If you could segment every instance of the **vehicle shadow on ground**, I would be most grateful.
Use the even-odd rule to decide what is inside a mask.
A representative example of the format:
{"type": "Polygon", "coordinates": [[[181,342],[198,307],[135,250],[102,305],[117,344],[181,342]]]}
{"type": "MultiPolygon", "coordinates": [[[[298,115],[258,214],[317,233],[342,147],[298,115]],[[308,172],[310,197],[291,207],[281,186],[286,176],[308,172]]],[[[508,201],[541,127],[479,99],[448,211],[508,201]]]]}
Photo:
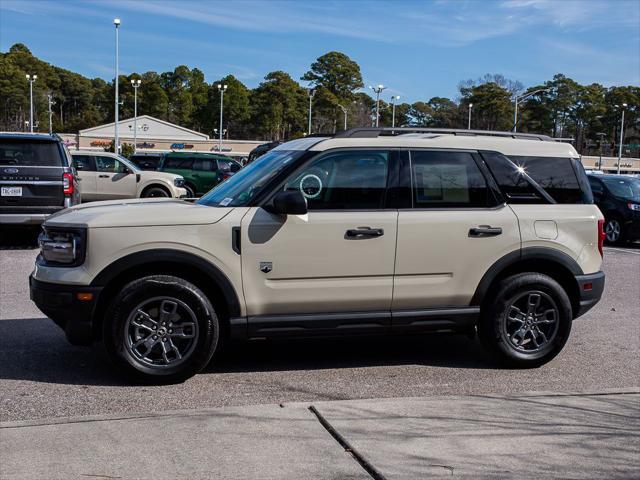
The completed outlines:
{"type": "Polygon", "coordinates": [[[0,250],[23,250],[36,248],[38,245],[37,239],[40,232],[40,227],[12,227],[3,226],[0,232],[0,250]]]}
{"type": "MultiPolygon", "coordinates": [[[[203,374],[354,368],[378,366],[418,365],[455,368],[485,369],[497,367],[485,354],[477,341],[462,335],[442,334],[419,336],[389,336],[349,338],[232,343],[205,368],[203,374]]],[[[0,320],[0,378],[62,384],[115,386],[128,385],[110,363],[100,343],[90,347],[78,347],[68,344],[63,333],[47,318],[0,320]]]]}

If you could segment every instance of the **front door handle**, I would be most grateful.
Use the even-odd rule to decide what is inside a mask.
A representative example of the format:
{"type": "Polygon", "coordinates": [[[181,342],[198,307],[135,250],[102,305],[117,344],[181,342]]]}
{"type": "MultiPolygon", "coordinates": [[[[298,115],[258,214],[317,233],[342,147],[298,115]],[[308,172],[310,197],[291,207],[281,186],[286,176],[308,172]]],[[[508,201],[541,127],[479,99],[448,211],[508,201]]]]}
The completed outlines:
{"type": "Polygon", "coordinates": [[[360,228],[346,230],[345,239],[360,239],[380,237],[380,236],[384,235],[384,230],[381,228],[359,227],[360,228]]]}
{"type": "Polygon", "coordinates": [[[97,177],[102,178],[109,178],[109,176],[107,175],[100,175],[97,177]]]}
{"type": "Polygon", "coordinates": [[[481,225],[481,226],[469,229],[469,237],[487,237],[501,235],[502,233],[502,227],[493,227],[486,225],[481,225]]]}

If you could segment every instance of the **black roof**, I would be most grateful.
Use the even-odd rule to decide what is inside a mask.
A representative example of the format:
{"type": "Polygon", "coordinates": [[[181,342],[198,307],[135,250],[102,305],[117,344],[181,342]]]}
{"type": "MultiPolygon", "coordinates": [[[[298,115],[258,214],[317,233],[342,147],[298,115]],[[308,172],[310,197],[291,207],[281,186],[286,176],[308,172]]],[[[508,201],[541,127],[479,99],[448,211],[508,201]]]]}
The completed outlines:
{"type": "Polygon", "coordinates": [[[33,133],[11,132],[0,132],[0,139],[12,139],[34,141],[61,141],[61,138],[56,134],[33,133]]]}

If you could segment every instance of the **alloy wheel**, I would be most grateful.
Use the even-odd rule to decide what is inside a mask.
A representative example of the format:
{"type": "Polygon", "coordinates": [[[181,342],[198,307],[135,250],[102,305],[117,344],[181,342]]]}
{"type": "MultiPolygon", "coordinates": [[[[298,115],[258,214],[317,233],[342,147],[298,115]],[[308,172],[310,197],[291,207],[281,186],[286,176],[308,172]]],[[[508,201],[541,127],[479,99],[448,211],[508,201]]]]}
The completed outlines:
{"type": "Polygon", "coordinates": [[[607,240],[612,243],[617,242],[620,238],[621,230],[621,226],[619,221],[615,219],[609,219],[605,226],[605,232],[607,240]]]}
{"type": "Polygon", "coordinates": [[[511,347],[520,352],[529,354],[538,352],[546,348],[556,337],[558,330],[560,312],[554,300],[546,293],[539,291],[527,291],[515,297],[511,302],[506,311],[504,321],[504,336],[511,347]]]}
{"type": "Polygon", "coordinates": [[[125,348],[137,362],[145,366],[161,369],[174,367],[186,361],[192,354],[195,349],[198,338],[198,322],[192,309],[181,300],[171,297],[154,297],[143,302],[134,309],[127,319],[125,326],[125,348]]]}

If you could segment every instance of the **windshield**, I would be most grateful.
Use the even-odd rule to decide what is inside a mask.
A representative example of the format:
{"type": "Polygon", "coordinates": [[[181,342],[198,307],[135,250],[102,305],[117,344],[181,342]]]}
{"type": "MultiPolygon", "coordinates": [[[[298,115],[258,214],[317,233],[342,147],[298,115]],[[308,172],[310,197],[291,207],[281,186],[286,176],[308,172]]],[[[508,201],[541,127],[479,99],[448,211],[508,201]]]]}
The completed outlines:
{"type": "Polygon", "coordinates": [[[640,180],[631,178],[602,178],[603,181],[614,196],[629,200],[640,201],[640,180]]]}
{"type": "Polygon", "coordinates": [[[235,206],[244,206],[264,188],[268,183],[272,179],[293,161],[302,155],[305,151],[296,151],[274,150],[262,156],[246,167],[240,170],[234,175],[214,188],[201,198],[197,203],[202,205],[228,207],[235,206]]]}

